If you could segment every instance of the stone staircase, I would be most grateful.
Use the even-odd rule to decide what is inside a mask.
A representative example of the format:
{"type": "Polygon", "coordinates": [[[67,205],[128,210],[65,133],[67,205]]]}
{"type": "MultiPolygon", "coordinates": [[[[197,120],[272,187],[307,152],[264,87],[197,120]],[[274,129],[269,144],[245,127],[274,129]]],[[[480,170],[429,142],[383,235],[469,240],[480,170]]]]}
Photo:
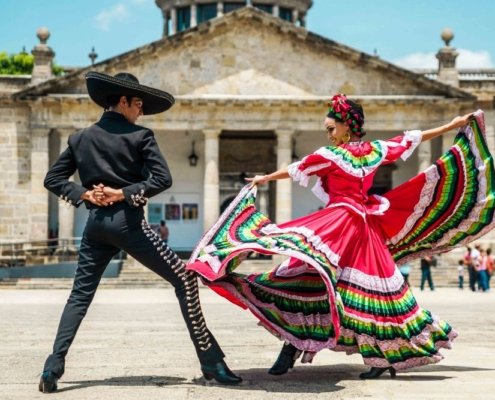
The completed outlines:
{"type": "MultiPolygon", "coordinates": [[[[170,284],[140,264],[132,258],[128,258],[123,264],[119,277],[115,278],[102,278],[99,288],[107,288],[111,289],[126,288],[151,288],[170,287],[170,284]]],[[[70,289],[74,280],[67,278],[23,278],[21,279],[8,279],[0,280],[0,289],[70,289]]],[[[458,278],[457,271],[457,261],[462,253],[457,253],[440,256],[438,266],[432,269],[432,275],[434,283],[436,287],[453,287],[457,285],[458,278]]],[[[249,259],[242,264],[238,272],[247,274],[266,271],[272,268],[274,261],[268,260],[249,259]]],[[[421,274],[419,265],[419,261],[413,263],[409,279],[410,283],[413,287],[418,287],[420,282],[421,274]]],[[[467,271],[464,278],[466,286],[467,276],[467,271]]]]}

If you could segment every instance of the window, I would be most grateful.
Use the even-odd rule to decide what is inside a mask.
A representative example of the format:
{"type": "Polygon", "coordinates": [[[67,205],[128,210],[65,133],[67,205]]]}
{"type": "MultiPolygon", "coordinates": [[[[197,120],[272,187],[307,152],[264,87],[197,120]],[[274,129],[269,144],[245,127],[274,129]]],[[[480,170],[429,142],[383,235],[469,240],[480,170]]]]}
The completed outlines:
{"type": "Polygon", "coordinates": [[[215,3],[211,3],[209,4],[201,4],[197,5],[197,23],[199,23],[215,18],[217,14],[217,4],[215,3]]]}
{"type": "Polygon", "coordinates": [[[279,17],[284,20],[291,22],[292,22],[292,10],[288,8],[280,7],[279,12],[279,17]]]}
{"type": "Polygon", "coordinates": [[[266,12],[267,13],[272,14],[273,10],[273,6],[271,5],[266,4],[254,3],[253,6],[261,10],[266,12]]]}
{"type": "Polygon", "coordinates": [[[190,28],[191,20],[191,12],[190,7],[180,7],[182,8],[177,8],[177,31],[183,31],[190,28]]]}
{"type": "Polygon", "coordinates": [[[227,13],[243,7],[246,5],[243,3],[225,2],[224,5],[224,13],[227,13]]]}

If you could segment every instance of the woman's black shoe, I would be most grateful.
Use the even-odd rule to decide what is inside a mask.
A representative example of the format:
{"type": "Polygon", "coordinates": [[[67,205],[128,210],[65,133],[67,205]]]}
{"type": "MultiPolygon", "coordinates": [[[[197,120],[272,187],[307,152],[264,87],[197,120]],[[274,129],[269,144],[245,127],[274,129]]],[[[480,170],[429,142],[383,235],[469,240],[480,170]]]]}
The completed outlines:
{"type": "Polygon", "coordinates": [[[55,374],[50,371],[44,371],[41,376],[39,386],[39,391],[45,393],[51,393],[56,391],[57,389],[57,384],[58,378],[55,374]]]}
{"type": "Polygon", "coordinates": [[[210,380],[215,379],[219,383],[226,385],[234,385],[238,384],[242,382],[242,378],[236,375],[231,371],[223,360],[213,365],[201,365],[201,369],[204,377],[206,380],[210,380]]]}
{"type": "Polygon", "coordinates": [[[385,371],[389,371],[390,373],[391,378],[395,378],[396,376],[396,370],[392,367],[383,368],[375,367],[371,367],[371,369],[367,372],[359,374],[359,378],[364,379],[376,379],[382,375],[385,371]]]}
{"type": "Polygon", "coordinates": [[[276,361],[273,365],[269,370],[268,373],[272,375],[282,375],[288,372],[289,369],[293,368],[298,350],[298,349],[291,344],[284,344],[280,353],[276,361]]]}

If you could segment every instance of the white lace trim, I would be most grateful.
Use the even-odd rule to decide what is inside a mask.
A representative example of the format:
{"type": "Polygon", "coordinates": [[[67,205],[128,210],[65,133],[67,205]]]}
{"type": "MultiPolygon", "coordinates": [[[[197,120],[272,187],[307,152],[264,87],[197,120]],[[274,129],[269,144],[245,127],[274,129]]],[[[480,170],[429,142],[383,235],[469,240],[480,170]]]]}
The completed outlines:
{"type": "Polygon", "coordinates": [[[315,184],[311,190],[316,197],[322,201],[325,205],[329,203],[330,199],[329,193],[325,192],[325,191],[323,187],[321,178],[318,178],[315,184]]]}
{"type": "Polygon", "coordinates": [[[422,140],[422,130],[413,130],[411,131],[405,131],[403,138],[400,145],[406,147],[408,142],[411,144],[407,150],[403,152],[400,158],[404,161],[406,161],[416,149],[422,140]]]}
{"type": "Polygon", "coordinates": [[[403,276],[396,267],[393,275],[387,278],[382,278],[369,275],[357,269],[350,267],[343,267],[345,268],[337,267],[337,279],[356,283],[366,289],[386,293],[397,291],[401,288],[404,282],[403,276]]]}
{"type": "Polygon", "coordinates": [[[378,206],[378,210],[371,212],[370,213],[370,214],[375,215],[383,215],[385,211],[387,211],[390,207],[390,201],[386,198],[385,197],[374,194],[375,195],[371,195],[375,198],[380,202],[380,205],[378,206]]]}
{"type": "Polygon", "coordinates": [[[288,166],[288,173],[291,178],[296,182],[299,182],[300,186],[307,187],[309,180],[309,176],[304,172],[299,169],[299,167],[301,163],[301,161],[300,161],[293,163],[288,166]]]}

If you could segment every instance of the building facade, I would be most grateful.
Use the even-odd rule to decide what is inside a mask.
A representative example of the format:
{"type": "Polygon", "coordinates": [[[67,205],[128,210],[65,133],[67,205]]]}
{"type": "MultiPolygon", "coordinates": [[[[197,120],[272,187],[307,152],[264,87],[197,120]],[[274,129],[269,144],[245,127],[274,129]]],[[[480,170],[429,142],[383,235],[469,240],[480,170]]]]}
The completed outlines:
{"type": "MultiPolygon", "coordinates": [[[[81,236],[87,212],[83,206],[76,209],[61,202],[43,188],[44,174],[65,147],[70,134],[97,121],[103,111],[89,99],[85,89],[85,74],[91,70],[113,75],[124,70],[136,75],[143,84],[165,89],[176,97],[176,105],[166,113],[141,118],[139,123],[152,129],[172,171],[174,182],[173,188],[150,199],[147,210],[150,224],[166,219],[170,232],[169,244],[176,249],[190,250],[244,184],[244,176],[274,171],[327,143],[323,124],[327,100],[333,93],[342,92],[362,103],[366,114],[367,139],[394,137],[407,129],[424,129],[448,122],[454,116],[479,108],[485,109],[490,149],[495,149],[495,71],[457,71],[451,59],[439,55],[439,70],[412,72],[310,32],[305,27],[305,15],[311,4],[309,0],[231,1],[156,0],[164,16],[164,36],[159,40],[126,53],[57,78],[41,67],[50,63],[49,32],[39,30],[40,44],[32,51],[40,62],[30,77],[0,77],[0,220],[0,242],[42,240],[52,237],[66,238],[81,236]]],[[[259,207],[277,222],[304,215],[323,205],[309,191],[285,179],[259,188],[259,207]]],[[[429,165],[453,142],[454,132],[431,142],[423,143],[409,161],[382,169],[376,179],[375,192],[382,192],[404,182],[429,165]]],[[[446,40],[447,53],[455,55],[446,40]]]]}

